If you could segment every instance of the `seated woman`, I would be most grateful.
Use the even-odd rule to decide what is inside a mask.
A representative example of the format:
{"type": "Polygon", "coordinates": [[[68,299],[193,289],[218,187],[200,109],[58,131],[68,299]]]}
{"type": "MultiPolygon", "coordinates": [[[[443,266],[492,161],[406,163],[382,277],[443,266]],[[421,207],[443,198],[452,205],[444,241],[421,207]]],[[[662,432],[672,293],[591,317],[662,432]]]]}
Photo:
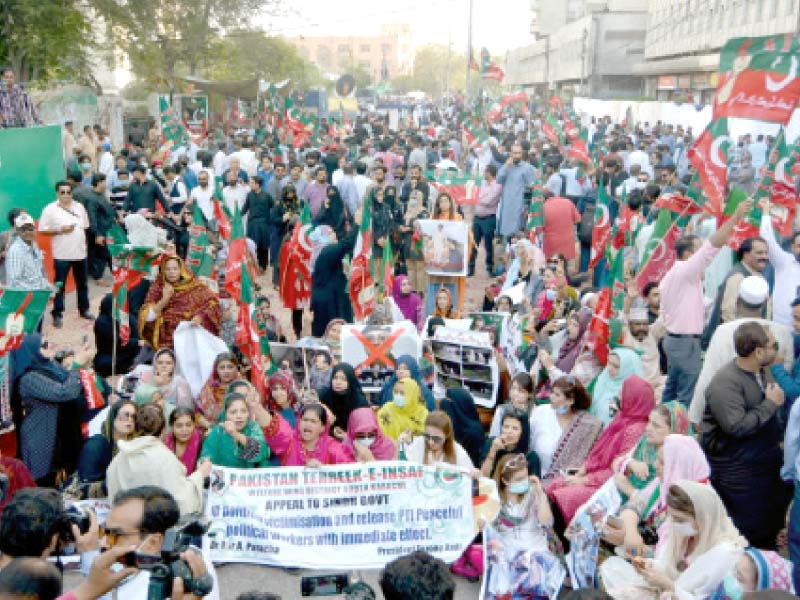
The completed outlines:
{"type": "Polygon", "coordinates": [[[156,386],[165,402],[172,407],[193,407],[193,400],[190,386],[184,377],[176,373],[176,359],[174,351],[170,348],[163,348],[155,352],[151,365],[141,365],[136,367],[126,379],[138,378],[139,384],[148,384],[156,386]]]}
{"type": "Polygon", "coordinates": [[[295,394],[294,387],[294,381],[291,376],[284,372],[280,371],[276,371],[267,381],[267,395],[266,404],[269,411],[278,413],[289,423],[291,427],[295,427],[297,423],[299,411],[301,405],[295,394]]]}
{"type": "Polygon", "coordinates": [[[393,281],[392,297],[395,304],[401,312],[404,318],[409,320],[416,325],[418,331],[422,331],[426,318],[424,302],[417,293],[413,291],[410,279],[405,275],[398,275],[393,281]]]}
{"type": "Polygon", "coordinates": [[[187,268],[179,256],[169,256],[162,261],[157,278],[150,287],[138,319],[140,338],[154,349],[173,347],[173,335],[180,322],[189,321],[206,329],[214,335],[219,335],[222,318],[221,305],[216,295],[187,268]]]}
{"type": "Polygon", "coordinates": [[[134,314],[129,316],[130,335],[126,344],[122,342],[118,323],[116,323],[116,332],[112,311],[112,296],[109,292],[102,298],[98,316],[93,325],[95,344],[97,352],[94,358],[93,365],[96,372],[103,377],[109,377],[113,372],[118,374],[125,373],[129,371],[139,351],[138,323],[134,314]],[[116,352],[114,347],[116,341],[116,352]]]}
{"type": "Polygon", "coordinates": [[[266,336],[269,341],[285,343],[286,339],[282,331],[279,321],[271,312],[271,300],[266,296],[259,296],[256,301],[256,310],[253,316],[256,328],[260,335],[266,336]]]}
{"type": "Polygon", "coordinates": [[[342,325],[347,324],[342,318],[335,318],[329,322],[321,339],[324,344],[330,348],[333,353],[334,362],[339,362],[341,359],[341,333],[342,325]]]}
{"type": "Polygon", "coordinates": [[[15,458],[0,455],[0,475],[4,476],[6,481],[4,489],[4,493],[0,498],[0,514],[3,508],[14,495],[18,491],[25,488],[37,487],[33,477],[23,462],[15,458]]]}
{"type": "Polygon", "coordinates": [[[332,370],[331,387],[319,393],[320,400],[333,414],[334,419],[331,425],[331,433],[336,439],[341,441],[344,439],[350,415],[355,409],[369,406],[366,398],[352,366],[346,363],[339,363],[332,370]]]}
{"type": "Polygon", "coordinates": [[[650,414],[644,434],[632,451],[624,457],[615,460],[613,464],[616,485],[624,500],[630,497],[638,490],[648,485],[656,475],[655,465],[658,453],[663,444],[666,437],[671,433],[685,435],[689,433],[688,413],[685,407],[677,401],[657,405],[650,414]]]}
{"type": "Polygon", "coordinates": [[[547,485],[547,492],[559,510],[565,525],[569,524],[578,508],[591,497],[593,493],[613,475],[612,464],[617,457],[623,456],[634,447],[643,433],[650,413],[655,405],[654,394],[651,386],[642,378],[634,375],[626,380],[622,387],[620,407],[620,411],[598,438],[583,465],[575,474],[560,475],[547,485]]]}
{"type": "Polygon", "coordinates": [[[101,434],[95,435],[86,440],[79,457],[76,475],[72,477],[64,493],[74,499],[97,498],[104,498],[108,496],[106,485],[106,472],[113,458],[119,450],[118,442],[132,440],[136,435],[136,417],[138,410],[136,403],[130,399],[122,399],[111,405],[106,420],[103,425],[101,434]]]}
{"type": "Polygon", "coordinates": [[[208,430],[216,423],[222,411],[229,386],[235,380],[240,377],[239,365],[234,354],[230,352],[223,352],[218,355],[214,362],[211,375],[203,387],[195,403],[197,423],[204,429],[208,430]]]}
{"type": "Polygon", "coordinates": [[[669,539],[662,553],[654,559],[636,559],[634,565],[619,557],[611,557],[601,565],[600,574],[607,591],[615,598],[655,599],[666,593],[679,598],[709,598],[730,573],[747,570],[745,549],[749,545],[733,524],[715,490],[709,485],[684,480],[680,480],[668,488],[666,501],[669,526],[669,539]]]}
{"type": "Polygon", "coordinates": [[[538,360],[530,373],[538,373],[540,367],[547,372],[548,381],[552,382],[566,375],[574,375],[586,388],[601,371],[603,367],[587,343],[587,329],[592,315],[591,311],[584,310],[571,313],[567,319],[566,328],[566,338],[559,349],[555,361],[547,351],[540,349],[538,355],[538,360]]]}
{"type": "Polygon", "coordinates": [[[262,429],[265,438],[272,452],[278,456],[282,466],[299,466],[318,467],[322,465],[349,463],[354,462],[354,457],[336,440],[328,434],[329,422],[328,410],[321,404],[306,404],[302,407],[297,427],[293,430],[288,422],[279,415],[268,411],[257,401],[250,404],[256,422],[262,429]]]}
{"type": "Polygon", "coordinates": [[[592,396],[592,402],[590,413],[607,425],[611,420],[618,407],[618,399],[620,391],[625,380],[632,375],[643,376],[643,367],[638,353],[630,348],[618,347],[611,350],[608,357],[608,362],[596,381],[592,396]]]}
{"type": "Polygon", "coordinates": [[[217,466],[236,468],[249,468],[269,466],[270,449],[258,424],[251,419],[250,410],[245,394],[233,392],[226,399],[225,409],[220,415],[220,423],[210,431],[203,444],[200,456],[200,464],[205,457],[217,466]]]}
{"type": "Polygon", "coordinates": [[[533,424],[533,410],[535,406],[533,390],[533,381],[528,373],[520,372],[512,378],[508,397],[508,401],[496,408],[489,431],[489,436],[496,437],[500,434],[500,425],[505,412],[512,409],[528,413],[531,417],[531,427],[533,424]]]}
{"type": "Polygon", "coordinates": [[[486,477],[494,477],[499,459],[508,454],[522,454],[526,456],[529,474],[539,476],[541,467],[539,457],[530,447],[530,422],[528,414],[514,409],[506,411],[501,421],[501,431],[499,436],[487,438],[481,457],[481,473],[486,477]]]}
{"type": "Polygon", "coordinates": [[[109,497],[113,498],[121,491],[145,485],[155,485],[167,490],[175,499],[182,515],[202,511],[203,489],[204,478],[210,476],[212,465],[208,460],[201,462],[198,469],[189,476],[185,466],[161,440],[165,424],[163,411],[158,405],[150,403],[140,407],[135,422],[140,436],[130,441],[121,440],[118,444],[119,451],[109,465],[107,472],[107,484],[109,497]]]}
{"type": "Polygon", "coordinates": [[[557,379],[553,384],[549,404],[537,406],[531,419],[532,427],[533,448],[541,460],[543,473],[542,480],[547,484],[560,474],[572,469],[577,470],[584,462],[595,442],[603,426],[601,421],[587,413],[592,400],[583,385],[573,375],[557,379]]]}
{"type": "Polygon", "coordinates": [[[164,438],[165,445],[170,449],[186,468],[186,473],[191,474],[195,472],[203,440],[201,429],[195,424],[194,412],[191,408],[179,407],[173,411],[169,418],[170,431],[164,438]]]}
{"type": "Polygon", "coordinates": [[[400,355],[395,362],[395,372],[385,383],[379,395],[378,401],[381,407],[391,400],[394,393],[394,387],[398,380],[410,378],[416,382],[420,389],[425,403],[426,408],[430,411],[435,410],[436,404],[432,391],[423,381],[420,368],[416,359],[409,355],[400,355]]]}
{"type": "Polygon", "coordinates": [[[487,581],[487,598],[498,599],[517,597],[556,598],[565,576],[565,571],[557,556],[552,553],[548,544],[548,532],[553,526],[553,517],[546,495],[538,478],[528,473],[526,457],[522,454],[507,454],[498,461],[495,478],[501,502],[500,510],[490,529],[483,532],[487,539],[488,558],[487,581]]]}
{"type": "Polygon", "coordinates": [[[451,419],[444,411],[438,410],[428,414],[425,421],[423,435],[412,437],[410,433],[405,433],[400,436],[401,458],[413,462],[427,465],[450,464],[472,471],[474,467],[473,463],[466,451],[455,439],[451,419]]]}
{"type": "Polygon", "coordinates": [[[398,380],[395,384],[392,400],[384,405],[378,412],[377,418],[382,431],[393,440],[397,440],[402,433],[409,431],[414,435],[422,433],[428,412],[424,404],[421,400],[420,386],[411,378],[398,380]]]}
{"type": "Polygon", "coordinates": [[[347,433],[343,446],[357,462],[366,462],[395,460],[397,456],[397,449],[394,442],[381,431],[374,412],[371,408],[359,408],[352,412],[349,419],[347,433]]]}
{"type": "Polygon", "coordinates": [[[451,420],[456,441],[464,448],[473,464],[478,464],[486,436],[472,396],[469,391],[463,388],[450,387],[446,391],[446,398],[441,405],[443,410],[447,413],[451,420]]]}
{"type": "Polygon", "coordinates": [[[436,293],[435,300],[435,308],[432,316],[439,317],[446,319],[456,319],[460,318],[460,313],[454,305],[453,295],[450,290],[445,287],[440,287],[436,293]]]}
{"type": "Polygon", "coordinates": [[[696,440],[688,435],[671,434],[666,436],[663,444],[659,449],[655,464],[656,478],[647,486],[637,491],[619,510],[620,528],[607,523],[603,532],[604,540],[615,545],[624,545],[625,551],[632,555],[653,555],[654,545],[659,550],[663,549],[667,540],[669,528],[666,519],[666,501],[669,488],[681,479],[703,483],[708,483],[710,469],[704,453],[696,440]]]}
{"type": "Polygon", "coordinates": [[[166,419],[168,420],[175,408],[166,402],[158,388],[152,384],[144,383],[140,383],[136,388],[134,395],[134,400],[138,406],[142,406],[146,404],[153,403],[159,406],[164,413],[166,419]]]}

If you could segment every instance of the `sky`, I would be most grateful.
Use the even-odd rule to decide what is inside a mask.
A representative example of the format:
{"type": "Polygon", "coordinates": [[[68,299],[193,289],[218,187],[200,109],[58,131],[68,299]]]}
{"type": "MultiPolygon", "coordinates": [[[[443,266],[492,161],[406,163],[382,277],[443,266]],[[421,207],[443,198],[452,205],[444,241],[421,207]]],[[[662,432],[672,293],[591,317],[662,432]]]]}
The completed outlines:
{"type": "MultiPolygon", "coordinates": [[[[402,0],[393,4],[376,0],[298,0],[287,3],[287,9],[295,14],[280,18],[264,17],[255,23],[270,33],[287,37],[334,35],[374,35],[379,33],[380,24],[407,23],[411,25],[413,42],[416,46],[432,43],[447,44],[449,35],[455,52],[466,53],[468,24],[469,0],[402,0]]],[[[534,39],[529,31],[531,18],[530,0],[473,0],[473,45],[476,57],[480,48],[485,45],[494,56],[502,55],[508,50],[533,43],[534,39]]]]}

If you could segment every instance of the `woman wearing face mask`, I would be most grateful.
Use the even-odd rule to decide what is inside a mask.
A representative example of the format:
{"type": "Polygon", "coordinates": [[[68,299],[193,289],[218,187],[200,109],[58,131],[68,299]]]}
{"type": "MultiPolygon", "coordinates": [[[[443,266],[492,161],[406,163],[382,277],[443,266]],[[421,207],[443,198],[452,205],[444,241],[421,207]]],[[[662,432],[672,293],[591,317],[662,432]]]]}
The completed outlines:
{"type": "Polygon", "coordinates": [[[223,410],[225,399],[228,393],[230,384],[240,376],[239,366],[234,355],[230,352],[223,352],[215,359],[211,375],[201,390],[195,405],[198,425],[207,430],[211,428],[216,422],[223,410]]]}
{"type": "Polygon", "coordinates": [[[621,346],[612,350],[609,354],[607,364],[596,381],[592,397],[592,403],[590,413],[607,425],[611,420],[618,407],[618,397],[624,381],[632,375],[643,376],[643,369],[640,357],[636,351],[621,346]]]}
{"type": "Polygon", "coordinates": [[[427,465],[446,464],[456,465],[470,471],[474,469],[473,463],[466,451],[455,439],[452,423],[446,412],[438,410],[428,414],[425,420],[423,434],[414,438],[408,433],[402,434],[399,441],[401,450],[401,458],[408,461],[427,465]]]}
{"type": "Polygon", "coordinates": [[[339,362],[341,358],[341,332],[342,326],[346,324],[344,320],[339,318],[337,318],[330,321],[322,337],[322,342],[330,348],[334,356],[335,362],[339,362]]]}
{"type": "Polygon", "coordinates": [[[663,550],[653,559],[635,559],[633,565],[618,557],[609,558],[601,565],[600,574],[607,591],[615,598],[656,598],[665,593],[678,598],[708,598],[713,594],[729,573],[736,570],[748,544],[733,524],[716,492],[711,486],[680,479],[668,489],[666,498],[669,539],[663,550]]]}
{"type": "Polygon", "coordinates": [[[384,405],[378,412],[378,421],[383,432],[391,439],[398,440],[401,434],[410,432],[413,436],[423,433],[425,420],[428,413],[427,409],[421,399],[421,394],[419,386],[413,379],[406,378],[397,381],[394,386],[392,400],[384,405]]]}
{"type": "Polygon", "coordinates": [[[533,382],[530,376],[526,373],[517,373],[512,380],[507,402],[499,406],[495,411],[489,431],[489,436],[494,437],[498,436],[500,432],[502,419],[507,410],[515,409],[518,411],[525,412],[531,415],[531,427],[533,427],[533,410],[535,406],[533,392],[533,382]]]}
{"type": "Polygon", "coordinates": [[[360,384],[351,365],[344,363],[339,363],[332,369],[331,382],[331,387],[320,392],[320,401],[332,412],[334,419],[331,424],[331,434],[339,441],[344,439],[350,415],[355,409],[369,406],[360,384]]]}
{"type": "Polygon", "coordinates": [[[659,449],[663,446],[665,438],[670,434],[689,435],[689,426],[688,413],[685,407],[677,401],[657,405],[650,414],[644,434],[632,451],[625,457],[616,459],[613,464],[615,482],[622,497],[623,501],[632,496],[636,491],[645,487],[652,481],[656,474],[655,465],[659,449]]]}
{"type": "Polygon", "coordinates": [[[654,394],[651,386],[643,378],[633,375],[623,385],[621,395],[620,411],[597,439],[591,451],[578,471],[574,473],[565,472],[548,484],[547,492],[559,510],[565,525],[571,521],[577,509],[592,496],[594,492],[613,475],[612,464],[617,457],[623,456],[634,447],[645,430],[648,417],[655,405],[654,394]]]}
{"type": "Polygon", "coordinates": [[[322,465],[340,464],[355,462],[352,454],[340,443],[328,434],[330,419],[328,410],[321,404],[305,404],[301,410],[298,426],[293,430],[280,415],[267,411],[257,399],[249,403],[256,421],[261,428],[272,452],[278,456],[282,466],[297,466],[318,467],[322,465]]]}
{"type": "Polygon", "coordinates": [[[214,465],[233,468],[248,468],[269,466],[270,449],[266,444],[262,430],[251,418],[247,400],[244,394],[235,392],[228,395],[224,410],[220,415],[220,423],[211,430],[204,441],[199,461],[202,466],[203,459],[209,459],[214,465]]]}
{"type": "Polygon", "coordinates": [[[664,547],[669,536],[669,529],[666,523],[667,494],[671,485],[682,479],[707,484],[711,472],[704,453],[695,439],[687,435],[671,434],[666,436],[663,444],[659,449],[655,463],[656,477],[651,483],[636,492],[622,507],[619,512],[620,528],[607,523],[603,531],[603,538],[611,544],[624,546],[626,552],[632,556],[653,555],[653,551],[664,547]]]}
{"type": "Polygon", "coordinates": [[[533,447],[542,462],[543,481],[547,484],[558,475],[571,469],[577,469],[583,464],[602,428],[602,423],[587,412],[592,399],[581,383],[574,376],[567,376],[556,380],[551,391],[550,404],[536,406],[532,419],[532,429],[533,447]]]}
{"type": "Polygon", "coordinates": [[[501,423],[500,435],[487,438],[482,454],[481,471],[484,477],[494,477],[499,459],[509,453],[524,454],[527,459],[529,474],[539,476],[541,472],[541,466],[539,457],[530,447],[530,422],[528,413],[519,411],[514,408],[506,411],[501,423]]]}
{"type": "Polygon", "coordinates": [[[343,443],[344,448],[352,455],[353,459],[359,462],[366,462],[395,460],[397,456],[397,450],[394,442],[381,431],[374,412],[371,408],[359,408],[351,413],[348,424],[347,436],[343,443]]]}
{"type": "Polygon", "coordinates": [[[170,431],[165,437],[165,444],[176,456],[186,468],[186,473],[191,475],[196,469],[199,455],[203,440],[201,429],[195,425],[194,412],[191,408],[180,407],[174,410],[169,418],[170,431]]]}
{"type": "Polygon", "coordinates": [[[540,481],[536,476],[529,475],[525,456],[521,454],[507,454],[500,459],[494,476],[501,502],[500,510],[490,529],[485,532],[489,556],[487,573],[487,598],[495,599],[517,597],[556,598],[566,572],[559,562],[559,558],[550,551],[548,544],[548,531],[552,528],[553,518],[547,498],[540,481]]]}
{"type": "Polygon", "coordinates": [[[394,394],[394,387],[398,380],[409,378],[413,379],[419,387],[427,409],[430,411],[435,410],[436,406],[435,400],[432,392],[428,386],[424,383],[419,365],[416,359],[409,355],[402,355],[395,360],[395,372],[387,381],[384,385],[380,393],[378,401],[381,406],[391,401],[394,394]]]}

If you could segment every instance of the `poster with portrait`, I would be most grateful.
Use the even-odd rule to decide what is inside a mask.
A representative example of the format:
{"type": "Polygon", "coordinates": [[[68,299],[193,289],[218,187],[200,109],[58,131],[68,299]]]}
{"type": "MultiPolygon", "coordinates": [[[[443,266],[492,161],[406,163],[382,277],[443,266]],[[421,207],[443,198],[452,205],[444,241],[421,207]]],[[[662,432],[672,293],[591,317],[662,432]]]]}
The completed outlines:
{"type": "Polygon", "coordinates": [[[414,324],[407,320],[390,325],[343,325],[341,338],[342,361],[353,366],[364,391],[373,393],[381,390],[383,386],[394,373],[397,358],[404,355],[409,355],[417,359],[421,356],[421,341],[414,324]]]}
{"type": "Polygon", "coordinates": [[[449,276],[466,276],[468,264],[469,236],[467,223],[460,221],[451,221],[427,219],[418,220],[423,246],[423,257],[426,273],[430,275],[449,276]]]}
{"type": "Polygon", "coordinates": [[[503,312],[475,312],[468,315],[472,322],[471,329],[476,330],[487,330],[491,328],[494,336],[493,345],[505,349],[509,340],[508,323],[511,314],[503,312]]]}
{"type": "Polygon", "coordinates": [[[499,370],[488,332],[482,331],[452,329],[447,327],[439,327],[431,343],[433,352],[434,376],[434,397],[444,398],[449,387],[466,388],[472,394],[475,404],[487,408],[495,407],[499,381],[499,370]]]}
{"type": "Polygon", "coordinates": [[[208,117],[208,96],[199,94],[188,95],[180,96],[180,103],[181,119],[189,130],[194,134],[203,134],[207,131],[208,117]]]}
{"type": "Polygon", "coordinates": [[[321,344],[315,345],[297,345],[272,342],[270,346],[273,361],[277,368],[291,374],[298,389],[311,389],[316,390],[329,387],[333,360],[331,349],[327,346],[321,344]]]}

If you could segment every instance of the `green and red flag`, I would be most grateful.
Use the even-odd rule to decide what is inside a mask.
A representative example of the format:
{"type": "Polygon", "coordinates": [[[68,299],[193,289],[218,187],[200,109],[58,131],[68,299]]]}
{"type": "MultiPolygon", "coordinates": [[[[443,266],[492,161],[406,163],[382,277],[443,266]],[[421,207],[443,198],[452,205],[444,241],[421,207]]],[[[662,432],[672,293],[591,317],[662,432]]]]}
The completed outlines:
{"type": "Polygon", "coordinates": [[[469,116],[465,113],[462,113],[462,123],[469,146],[475,148],[484,144],[489,138],[488,134],[481,123],[479,119],[469,116]]]}
{"type": "Polygon", "coordinates": [[[546,138],[552,142],[555,146],[562,146],[563,134],[561,127],[556,118],[552,113],[548,111],[545,114],[542,120],[542,131],[546,138]]]}
{"type": "Polygon", "coordinates": [[[610,268],[607,281],[611,288],[611,308],[614,313],[620,314],[623,310],[626,291],[625,288],[624,251],[616,251],[615,255],[610,263],[610,268]]]}
{"type": "Polygon", "coordinates": [[[375,305],[375,287],[370,269],[372,245],[372,229],[370,203],[365,201],[362,210],[362,217],[358,236],[351,263],[350,272],[349,292],[353,307],[356,320],[362,321],[374,311],[375,305]]]}
{"type": "Polygon", "coordinates": [[[502,83],[504,76],[504,70],[496,64],[491,58],[490,54],[487,48],[483,47],[481,50],[481,63],[480,76],[485,79],[491,79],[502,83]]]}
{"type": "Polygon", "coordinates": [[[184,145],[190,141],[190,135],[188,130],[170,104],[169,98],[164,94],[159,97],[159,107],[162,138],[162,143],[170,147],[184,145]]]}
{"type": "Polygon", "coordinates": [[[158,248],[144,247],[133,247],[128,244],[109,244],[109,252],[114,260],[112,293],[114,309],[114,317],[119,325],[120,339],[124,346],[130,339],[129,291],[138,285],[150,271],[153,266],[159,263],[161,256],[161,252],[158,248]]]}
{"type": "Polygon", "coordinates": [[[599,186],[593,226],[589,268],[594,268],[604,255],[606,249],[611,239],[610,204],[609,198],[604,186],[599,186]]]}
{"type": "Polygon", "coordinates": [[[384,299],[391,296],[393,287],[394,277],[393,269],[394,263],[394,256],[391,245],[390,236],[387,236],[383,251],[383,267],[384,271],[383,276],[383,295],[384,299]]]}
{"type": "Polygon", "coordinates": [[[192,223],[189,229],[189,244],[187,249],[186,264],[195,275],[199,277],[212,277],[214,268],[214,259],[208,233],[205,222],[205,218],[198,204],[195,202],[193,212],[192,223]]]}
{"type": "Polygon", "coordinates": [[[432,186],[440,193],[444,192],[448,193],[456,204],[461,205],[474,205],[478,203],[479,187],[483,178],[460,173],[450,170],[444,170],[440,171],[427,171],[426,176],[429,180],[432,186]]]}
{"type": "MultiPolygon", "coordinates": [[[[744,240],[751,237],[756,237],[760,235],[761,209],[754,203],[751,210],[740,220],[726,244],[736,251],[744,240]]],[[[741,188],[734,187],[730,193],[723,214],[723,218],[720,224],[723,223],[734,214],[739,204],[747,199],[748,195],[741,188]]]]}
{"type": "Polygon", "coordinates": [[[231,216],[229,210],[221,200],[216,198],[212,198],[212,203],[214,219],[216,220],[218,229],[221,237],[225,240],[230,240],[232,233],[231,216]]]}
{"type": "Polygon", "coordinates": [[[0,356],[18,348],[25,335],[36,331],[49,302],[51,290],[30,290],[6,288],[0,290],[0,356]]]}
{"type": "Polygon", "coordinates": [[[255,279],[255,268],[248,248],[242,219],[237,204],[234,208],[233,222],[230,239],[228,244],[224,286],[231,298],[236,299],[241,296],[241,281],[243,271],[249,270],[251,281],[255,279]]]}
{"type": "Polygon", "coordinates": [[[270,346],[266,331],[259,331],[256,321],[253,317],[256,310],[254,289],[253,282],[247,269],[242,269],[239,290],[239,296],[235,298],[239,308],[238,313],[235,340],[236,345],[244,355],[248,357],[250,364],[250,373],[251,381],[261,394],[267,394],[267,377],[276,370],[272,359],[270,346]]]}
{"type": "Polygon", "coordinates": [[[676,260],[675,243],[680,235],[676,220],[676,215],[667,210],[661,210],[658,214],[654,229],[644,249],[638,270],[636,281],[639,291],[643,290],[646,284],[652,281],[660,281],[666,274],[676,260]]]}
{"type": "Polygon", "coordinates": [[[726,194],[729,157],[731,145],[731,140],[728,133],[728,123],[726,118],[721,118],[711,122],[687,152],[690,163],[696,168],[703,191],[707,201],[703,208],[712,215],[717,217],[721,215],[726,194]]]}
{"type": "Polygon", "coordinates": [[[313,228],[309,207],[307,203],[303,206],[300,220],[294,227],[291,239],[283,244],[280,257],[280,277],[279,286],[281,298],[285,307],[295,310],[308,307],[310,303],[312,280],[311,264],[312,244],[310,237],[310,233],[313,228]]]}
{"type": "Polygon", "coordinates": [[[800,62],[800,48],[796,35],[788,34],[755,38],[732,38],[721,48],[719,78],[714,103],[713,115],[715,120],[724,117],[738,117],[787,124],[800,99],[800,78],[797,73],[800,62]]]}

